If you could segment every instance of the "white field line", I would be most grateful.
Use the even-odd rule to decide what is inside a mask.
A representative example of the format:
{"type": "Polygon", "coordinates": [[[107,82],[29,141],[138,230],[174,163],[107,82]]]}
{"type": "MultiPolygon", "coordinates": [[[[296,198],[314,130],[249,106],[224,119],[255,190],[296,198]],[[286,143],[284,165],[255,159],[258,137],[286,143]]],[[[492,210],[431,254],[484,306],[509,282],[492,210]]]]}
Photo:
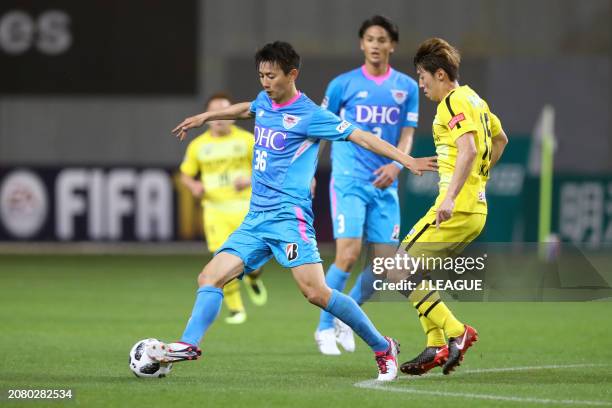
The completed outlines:
{"type": "MultiPolygon", "coordinates": [[[[604,401],[550,399],[530,397],[518,397],[487,394],[453,392],[426,390],[402,387],[402,388],[386,385],[391,383],[385,383],[374,380],[366,380],[354,384],[354,386],[360,388],[396,392],[437,396],[466,398],[524,403],[549,404],[577,405],[600,406],[612,406],[612,402],[604,401]]],[[[552,365],[498,368],[466,370],[454,373],[453,376],[470,374],[512,372],[551,369],[582,368],[589,367],[606,366],[602,364],[570,364],[568,365],[552,365]]],[[[402,376],[400,379],[408,379],[412,381],[420,379],[443,376],[440,372],[423,377],[402,376]]]]}

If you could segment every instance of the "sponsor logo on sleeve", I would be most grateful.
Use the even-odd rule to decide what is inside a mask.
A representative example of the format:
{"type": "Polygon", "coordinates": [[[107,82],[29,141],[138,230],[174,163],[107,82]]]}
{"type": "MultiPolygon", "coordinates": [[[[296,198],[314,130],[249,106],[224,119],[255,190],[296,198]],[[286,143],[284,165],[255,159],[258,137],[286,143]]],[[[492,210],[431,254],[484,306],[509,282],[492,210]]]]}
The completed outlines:
{"type": "Polygon", "coordinates": [[[418,113],[412,112],[408,112],[407,115],[407,121],[414,122],[418,122],[418,117],[419,117],[418,113]]]}
{"type": "Polygon", "coordinates": [[[398,90],[393,89],[391,92],[393,98],[397,104],[401,104],[405,102],[406,99],[408,94],[407,91],[402,90],[398,90]]]}
{"type": "Polygon", "coordinates": [[[352,125],[347,121],[343,120],[336,128],[336,129],[338,133],[342,133],[352,125]]]}
{"type": "Polygon", "coordinates": [[[297,125],[301,118],[297,116],[284,113],[283,116],[283,127],[288,130],[292,128],[297,125]]]}
{"type": "Polygon", "coordinates": [[[449,121],[448,126],[452,129],[460,122],[466,119],[464,113],[460,113],[456,115],[449,121]]]}

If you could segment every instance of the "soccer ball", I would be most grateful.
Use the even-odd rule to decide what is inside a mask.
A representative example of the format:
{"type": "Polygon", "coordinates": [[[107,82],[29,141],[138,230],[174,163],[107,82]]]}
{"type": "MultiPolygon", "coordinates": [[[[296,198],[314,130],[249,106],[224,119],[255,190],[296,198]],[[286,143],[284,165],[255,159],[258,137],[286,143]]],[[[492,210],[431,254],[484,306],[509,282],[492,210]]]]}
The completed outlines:
{"type": "Polygon", "coordinates": [[[151,356],[158,355],[164,351],[167,346],[162,342],[153,338],[149,338],[137,342],[132,348],[129,354],[129,366],[131,370],[137,377],[144,378],[161,378],[166,376],[170,371],[172,367],[172,363],[161,363],[153,359],[151,356]]]}

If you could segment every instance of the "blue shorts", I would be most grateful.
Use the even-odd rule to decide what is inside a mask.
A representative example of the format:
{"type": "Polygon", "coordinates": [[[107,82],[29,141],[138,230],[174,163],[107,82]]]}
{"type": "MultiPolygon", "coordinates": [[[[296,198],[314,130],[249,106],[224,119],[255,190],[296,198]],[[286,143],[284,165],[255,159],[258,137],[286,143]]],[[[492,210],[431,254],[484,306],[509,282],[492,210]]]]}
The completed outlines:
{"type": "Polygon", "coordinates": [[[279,264],[286,268],[292,268],[305,264],[322,262],[317,246],[313,224],[313,214],[311,208],[304,208],[300,206],[291,205],[280,209],[265,211],[249,211],[242,223],[229,237],[216,253],[227,252],[235,255],[242,259],[247,274],[262,267],[273,255],[279,264]]]}
{"type": "Polygon", "coordinates": [[[398,194],[396,186],[383,189],[375,188],[372,183],[348,177],[332,177],[330,184],[330,193],[334,238],[362,238],[365,231],[366,241],[370,243],[393,244],[399,244],[400,218],[400,211],[398,194]]]}

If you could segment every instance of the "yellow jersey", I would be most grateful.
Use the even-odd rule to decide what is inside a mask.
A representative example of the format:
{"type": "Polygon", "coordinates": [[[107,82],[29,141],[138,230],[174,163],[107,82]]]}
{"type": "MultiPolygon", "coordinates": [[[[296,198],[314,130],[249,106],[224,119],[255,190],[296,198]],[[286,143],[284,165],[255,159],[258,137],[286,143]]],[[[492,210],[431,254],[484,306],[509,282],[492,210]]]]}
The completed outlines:
{"type": "Polygon", "coordinates": [[[490,111],[487,103],[467,85],[454,88],[438,105],[433,124],[433,134],[439,166],[439,194],[436,200],[435,207],[439,206],[445,197],[455,169],[458,150],[456,140],[461,136],[469,132],[473,133],[476,147],[478,152],[468,177],[455,200],[454,211],[462,212],[487,214],[487,207],[485,189],[488,178],[491,159],[492,138],[500,134],[502,130],[500,120],[490,111]]]}
{"type": "Polygon", "coordinates": [[[231,131],[228,135],[216,137],[211,135],[209,130],[197,137],[188,145],[184,159],[180,166],[180,171],[189,176],[194,177],[199,173],[205,191],[202,201],[203,207],[223,209],[228,212],[241,210],[248,207],[251,194],[251,186],[238,192],[234,186],[234,182],[238,177],[251,178],[254,137],[251,133],[236,126],[232,126],[231,131]]]}

